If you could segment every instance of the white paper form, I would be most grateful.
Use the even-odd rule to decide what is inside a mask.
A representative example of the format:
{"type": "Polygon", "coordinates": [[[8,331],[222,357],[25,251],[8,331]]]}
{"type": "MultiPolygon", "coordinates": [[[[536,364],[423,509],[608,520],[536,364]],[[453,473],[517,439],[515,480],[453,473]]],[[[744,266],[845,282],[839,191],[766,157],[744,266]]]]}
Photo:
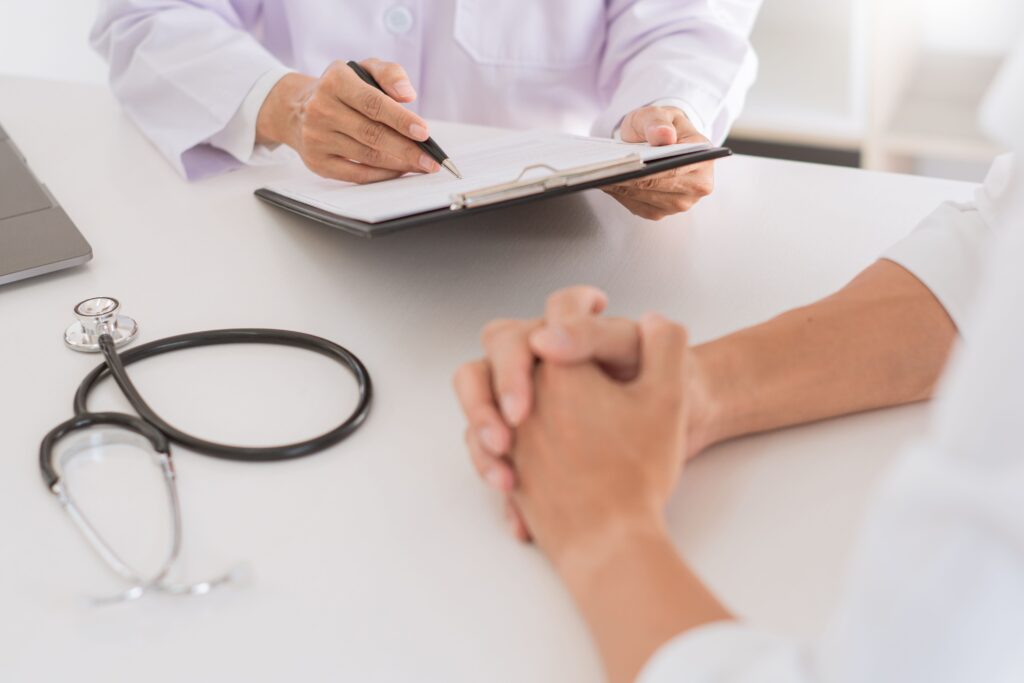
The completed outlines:
{"type": "Polygon", "coordinates": [[[268,190],[343,217],[374,223],[448,207],[454,194],[471,192],[494,185],[514,181],[527,166],[545,164],[561,171],[585,165],[618,160],[630,154],[638,154],[646,161],[706,148],[707,144],[687,144],[653,147],[646,144],[624,143],[602,138],[591,138],[548,133],[523,132],[454,146],[446,150],[464,175],[464,179],[457,179],[444,170],[428,175],[409,175],[393,180],[364,185],[358,185],[319,178],[307,178],[268,185],[268,190]]]}

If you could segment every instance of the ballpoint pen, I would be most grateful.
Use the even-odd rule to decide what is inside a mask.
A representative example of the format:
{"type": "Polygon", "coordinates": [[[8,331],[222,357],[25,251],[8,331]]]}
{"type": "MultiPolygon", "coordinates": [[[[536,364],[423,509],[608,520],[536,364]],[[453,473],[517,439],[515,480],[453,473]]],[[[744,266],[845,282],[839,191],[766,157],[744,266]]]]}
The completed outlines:
{"type": "MultiPolygon", "coordinates": [[[[416,143],[422,150],[457,178],[462,179],[463,177],[455,165],[448,156],[434,140],[428,137],[425,141],[416,143]]],[[[372,75],[368,72],[355,61],[350,61],[346,64],[366,83],[384,93],[385,91],[372,75]]]]}

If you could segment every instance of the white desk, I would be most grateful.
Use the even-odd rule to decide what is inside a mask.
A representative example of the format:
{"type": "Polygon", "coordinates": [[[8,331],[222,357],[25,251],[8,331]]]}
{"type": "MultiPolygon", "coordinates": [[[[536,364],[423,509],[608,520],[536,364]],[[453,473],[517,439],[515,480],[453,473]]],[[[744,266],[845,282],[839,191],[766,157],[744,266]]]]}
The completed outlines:
{"type": "MultiPolygon", "coordinates": [[[[195,184],[183,182],[129,123],[103,88],[0,78],[0,120],[95,248],[95,260],[84,268],[0,289],[0,317],[10,330],[0,338],[0,548],[0,680],[107,681],[595,681],[599,665],[580,619],[540,555],[507,539],[494,497],[479,484],[462,449],[462,422],[450,389],[450,373],[477,352],[477,331],[490,317],[534,315],[550,290],[585,281],[609,291],[614,313],[635,316],[650,308],[687,322],[698,341],[719,335],[834,291],[944,198],[967,199],[972,188],[966,184],[740,157],[719,162],[717,192],[690,214],[655,224],[633,218],[600,192],[367,241],[287,215],[256,200],[250,193],[281,169],[249,169],[195,184]],[[118,296],[142,326],[141,340],[214,327],[265,326],[307,331],[334,339],[362,355],[378,389],[371,419],[352,439],[318,456],[287,464],[249,466],[176,452],[185,517],[185,556],[189,579],[205,578],[242,559],[252,563],[253,582],[197,599],[152,598],[112,608],[89,608],[80,599],[114,585],[42,484],[35,459],[40,438],[69,415],[73,389],[98,359],[66,351],[60,341],[74,302],[98,294],[118,296]]],[[[848,418],[723,445],[692,464],[670,509],[671,528],[688,558],[734,609],[760,624],[795,633],[814,632],[833,603],[868,490],[899,447],[923,429],[925,409],[913,407],[848,418]]],[[[252,348],[201,350],[132,368],[143,393],[173,422],[210,438],[264,444],[307,436],[332,424],[353,394],[343,373],[312,354],[252,348]]],[[[102,391],[93,406],[124,407],[113,391],[102,391]]],[[[441,140],[472,131],[436,127],[441,140]]]]}

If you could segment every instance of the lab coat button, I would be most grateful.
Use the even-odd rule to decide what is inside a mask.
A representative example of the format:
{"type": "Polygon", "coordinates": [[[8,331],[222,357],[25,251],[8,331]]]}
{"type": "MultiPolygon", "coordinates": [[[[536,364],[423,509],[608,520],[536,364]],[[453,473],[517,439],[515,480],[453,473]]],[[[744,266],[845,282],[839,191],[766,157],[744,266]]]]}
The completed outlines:
{"type": "Polygon", "coordinates": [[[407,7],[401,6],[395,6],[388,9],[384,15],[384,22],[387,29],[393,33],[398,34],[403,34],[407,33],[412,29],[414,21],[413,13],[407,7]]]}

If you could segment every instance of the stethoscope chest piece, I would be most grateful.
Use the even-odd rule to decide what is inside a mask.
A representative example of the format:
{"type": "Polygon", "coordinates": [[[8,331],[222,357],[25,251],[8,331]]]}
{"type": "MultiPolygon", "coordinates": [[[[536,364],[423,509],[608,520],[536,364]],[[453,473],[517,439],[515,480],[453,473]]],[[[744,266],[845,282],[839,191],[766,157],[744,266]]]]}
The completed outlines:
{"type": "Polygon", "coordinates": [[[73,310],[77,321],[67,328],[64,334],[65,345],[72,350],[89,353],[97,353],[101,351],[99,341],[100,335],[109,334],[113,340],[115,347],[121,347],[131,342],[138,335],[138,325],[133,318],[119,313],[120,309],[119,301],[111,297],[94,297],[78,303],[73,310]]]}

